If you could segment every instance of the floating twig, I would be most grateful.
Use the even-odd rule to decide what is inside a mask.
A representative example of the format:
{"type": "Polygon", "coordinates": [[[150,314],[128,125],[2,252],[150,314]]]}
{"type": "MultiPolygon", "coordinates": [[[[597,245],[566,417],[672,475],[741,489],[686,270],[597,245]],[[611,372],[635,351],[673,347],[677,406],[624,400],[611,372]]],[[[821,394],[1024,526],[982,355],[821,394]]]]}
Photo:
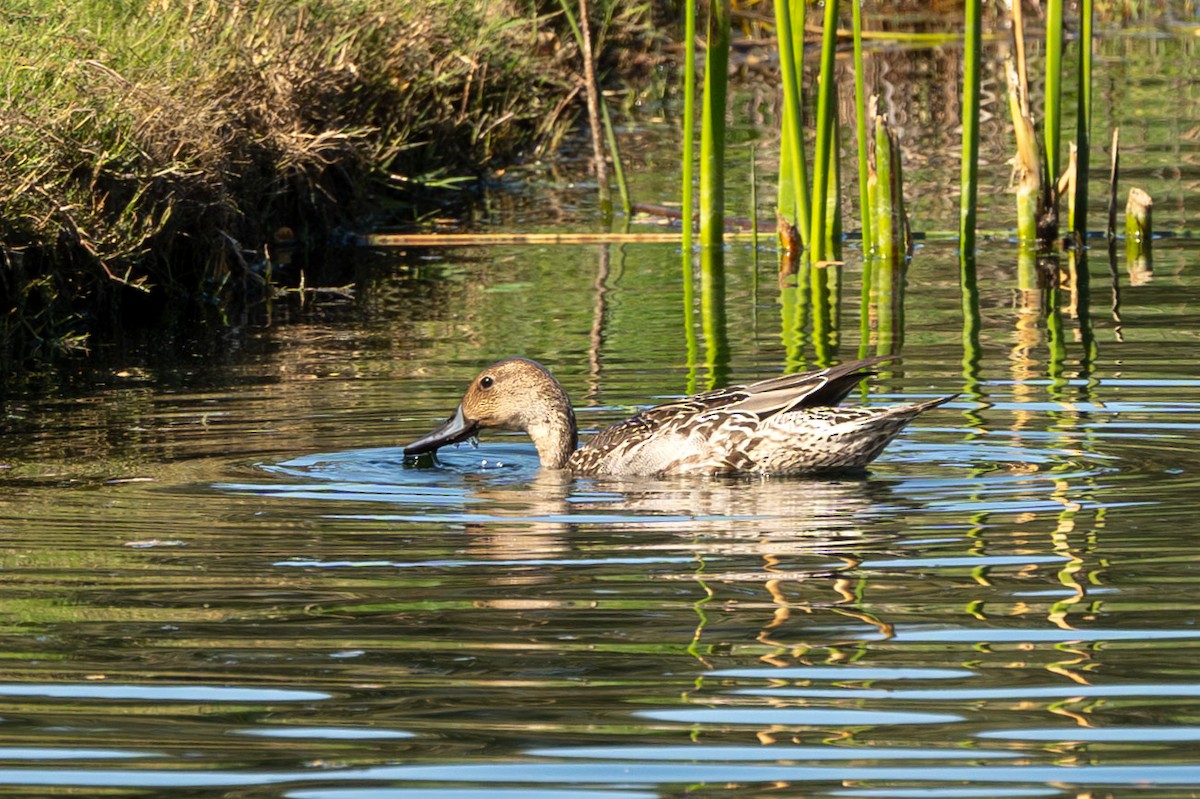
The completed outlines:
{"type": "MultiPolygon", "coordinates": [[[[534,233],[436,234],[370,234],[357,237],[356,242],[359,246],[379,247],[487,246],[492,245],[541,245],[560,244],[569,245],[590,244],[653,243],[671,243],[682,241],[682,231],[639,233],[606,232],[592,233],[534,233]]],[[[735,235],[749,237],[748,233],[735,235]]]]}

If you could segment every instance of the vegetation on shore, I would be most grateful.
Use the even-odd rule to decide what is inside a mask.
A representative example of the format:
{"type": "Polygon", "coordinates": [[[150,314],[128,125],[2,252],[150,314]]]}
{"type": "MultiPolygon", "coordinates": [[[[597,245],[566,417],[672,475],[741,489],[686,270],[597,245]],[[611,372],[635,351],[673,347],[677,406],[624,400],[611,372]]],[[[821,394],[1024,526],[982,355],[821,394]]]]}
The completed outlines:
{"type": "MultiPolygon", "coordinates": [[[[286,266],[326,243],[337,228],[357,230],[412,218],[462,178],[468,182],[539,148],[553,148],[583,106],[583,64],[568,22],[573,7],[591,12],[600,63],[636,58],[634,39],[675,33],[687,4],[669,0],[303,0],[8,0],[0,10],[4,99],[0,109],[0,363],[81,349],[101,323],[190,324],[180,309],[212,311],[217,327],[245,303],[271,297],[282,286],[328,284],[311,262],[286,266]]],[[[784,76],[803,81],[804,0],[725,0],[712,6],[749,38],[775,39],[794,15],[794,65],[784,76]]],[[[837,5],[828,3],[822,63],[831,77],[818,79],[820,106],[831,111],[837,5]]],[[[798,90],[788,102],[795,138],[801,138],[802,108],[798,90]]],[[[805,175],[803,155],[790,161],[784,147],[784,175],[805,175]]],[[[836,140],[837,129],[828,114],[813,140],[836,140]]],[[[780,198],[805,202],[807,187],[780,186],[780,198]]],[[[819,147],[821,168],[834,170],[836,147],[819,147]]],[[[949,22],[933,37],[952,41],[960,26],[949,22]]],[[[725,119],[724,102],[713,100],[713,121],[725,119]]],[[[822,173],[820,183],[836,190],[841,180],[822,173]]],[[[936,4],[949,19],[959,12],[954,4],[936,4]]],[[[837,204],[818,209],[836,221],[837,204]]],[[[718,199],[720,182],[702,181],[718,199]]],[[[907,0],[886,9],[926,6],[907,0]]],[[[856,113],[869,122],[860,96],[856,113]]],[[[865,123],[858,138],[865,152],[865,123]]]]}
{"type": "Polygon", "coordinates": [[[0,11],[0,73],[5,91],[0,123],[0,351],[5,358],[47,355],[85,345],[85,333],[101,319],[135,307],[141,314],[168,304],[225,309],[235,300],[270,291],[274,252],[297,240],[306,245],[323,242],[334,228],[397,214],[440,183],[510,161],[519,151],[553,139],[571,119],[577,57],[570,35],[560,36],[529,0],[187,0],[9,0],[0,11]]]}

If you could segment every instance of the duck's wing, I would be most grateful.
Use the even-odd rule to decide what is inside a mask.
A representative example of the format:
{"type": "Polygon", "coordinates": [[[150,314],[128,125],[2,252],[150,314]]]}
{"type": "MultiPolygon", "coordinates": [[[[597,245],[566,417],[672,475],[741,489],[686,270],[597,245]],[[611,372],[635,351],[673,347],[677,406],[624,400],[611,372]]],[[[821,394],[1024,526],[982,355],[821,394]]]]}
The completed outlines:
{"type": "Polygon", "coordinates": [[[588,440],[586,449],[602,452],[617,448],[632,449],[664,430],[700,416],[708,412],[721,409],[748,398],[745,386],[736,386],[692,396],[646,409],[601,431],[588,440]]]}
{"type": "Polygon", "coordinates": [[[872,374],[870,367],[887,360],[891,356],[877,356],[810,372],[776,377],[744,385],[738,385],[699,394],[647,409],[596,434],[586,443],[589,450],[604,451],[618,447],[631,449],[664,430],[691,423],[715,412],[719,415],[752,415],[761,420],[776,414],[802,408],[836,405],[864,378],[872,374]]]}
{"type": "Polygon", "coordinates": [[[838,405],[854,388],[861,380],[875,373],[869,369],[882,362],[890,360],[891,356],[877,356],[870,358],[849,362],[817,371],[783,376],[759,381],[740,388],[745,397],[729,404],[727,410],[752,413],[763,419],[779,413],[785,413],[797,409],[838,405]]]}

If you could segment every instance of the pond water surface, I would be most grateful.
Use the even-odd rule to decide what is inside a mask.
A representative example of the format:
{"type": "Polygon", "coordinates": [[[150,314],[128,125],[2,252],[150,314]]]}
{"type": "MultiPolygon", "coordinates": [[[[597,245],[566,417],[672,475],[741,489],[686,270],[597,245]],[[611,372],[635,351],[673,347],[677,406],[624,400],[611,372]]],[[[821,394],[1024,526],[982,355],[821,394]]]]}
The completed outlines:
{"type": "MultiPolygon", "coordinates": [[[[468,248],[396,254],[358,253],[366,277],[353,307],[328,306],[298,323],[259,330],[217,357],[167,363],[141,352],[117,356],[88,383],[7,398],[0,475],[0,794],[355,799],[359,798],[753,796],[888,797],[1194,797],[1200,789],[1200,286],[1200,243],[1178,235],[1155,241],[1152,272],[1092,246],[1080,304],[1064,289],[1022,291],[1016,247],[999,238],[980,245],[976,315],[964,315],[955,244],[929,238],[911,260],[897,360],[872,381],[872,404],[960,392],[959,399],[920,418],[862,479],[571,479],[541,472],[527,438],[501,434],[441,454],[440,469],[406,469],[399,446],[443,420],[478,367],[513,353],[540,359],[562,379],[588,432],[651,403],[707,387],[857,357],[861,254],[849,245],[835,306],[839,335],[813,345],[796,290],[778,288],[773,249],[731,244],[724,286],[685,315],[678,245],[468,248]]],[[[1131,36],[1105,43],[1105,58],[1131,67],[1097,119],[1127,110],[1133,175],[1154,192],[1160,230],[1198,228],[1200,92],[1195,39],[1188,33],[1131,36]]],[[[911,168],[915,228],[953,227],[958,204],[924,161],[911,168]]],[[[506,229],[595,224],[591,207],[536,211],[525,199],[500,220],[506,229]]],[[[1000,151],[985,152],[994,175],[1006,171],[1000,151]]],[[[1010,198],[997,188],[984,203],[995,210],[1010,198]]]]}

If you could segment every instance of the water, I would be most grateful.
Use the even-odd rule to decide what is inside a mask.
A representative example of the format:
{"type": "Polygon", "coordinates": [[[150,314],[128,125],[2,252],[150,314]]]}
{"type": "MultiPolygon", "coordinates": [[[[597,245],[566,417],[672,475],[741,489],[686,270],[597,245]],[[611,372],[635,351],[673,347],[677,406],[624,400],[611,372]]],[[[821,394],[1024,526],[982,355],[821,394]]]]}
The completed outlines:
{"type": "MultiPolygon", "coordinates": [[[[901,360],[873,380],[871,403],[962,392],[958,400],[919,419],[863,479],[573,480],[538,472],[534,450],[521,435],[487,434],[480,447],[443,450],[440,469],[405,469],[400,445],[443,420],[480,364],[515,353],[539,358],[562,378],[588,431],[627,415],[635,406],[705,388],[715,373],[736,382],[813,364],[814,348],[797,330],[767,254],[755,273],[748,244],[729,248],[723,341],[696,316],[694,349],[685,328],[677,252],[669,245],[471,249],[362,260],[374,273],[355,308],[326,306],[305,322],[262,330],[219,356],[178,363],[136,351],[54,389],[6,400],[0,496],[0,782],[7,796],[106,795],[331,799],[415,797],[637,797],[670,796],[967,797],[1192,796],[1200,785],[1200,578],[1194,565],[1200,474],[1194,442],[1200,421],[1195,239],[1156,241],[1154,274],[1132,282],[1118,253],[1119,319],[1113,315],[1110,265],[1103,247],[1092,248],[1089,314],[1071,316],[1068,293],[1020,292],[1015,247],[986,241],[979,256],[979,342],[968,359],[953,245],[930,239],[910,267],[901,360]]],[[[1163,202],[1161,229],[1196,228],[1197,147],[1185,130],[1168,147],[1133,149],[1163,202]]],[[[844,269],[838,358],[857,355],[859,260],[851,249],[844,269]]],[[[1157,40],[1130,50],[1165,75],[1194,44],[1157,40]]],[[[1195,111],[1196,93],[1172,83],[1171,103],[1195,111]]]]}

